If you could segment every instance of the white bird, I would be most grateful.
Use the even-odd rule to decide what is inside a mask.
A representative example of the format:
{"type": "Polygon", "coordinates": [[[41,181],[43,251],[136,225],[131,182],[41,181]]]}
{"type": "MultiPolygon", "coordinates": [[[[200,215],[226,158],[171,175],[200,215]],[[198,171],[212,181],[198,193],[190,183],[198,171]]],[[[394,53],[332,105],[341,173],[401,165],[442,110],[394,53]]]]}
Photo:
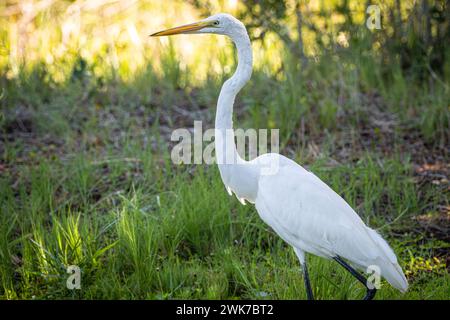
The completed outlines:
{"type": "Polygon", "coordinates": [[[237,152],[233,135],[227,137],[227,133],[233,130],[232,116],[235,97],[252,75],[252,52],[251,43],[244,25],[231,15],[220,13],[195,23],[169,29],[152,34],[151,36],[166,36],[178,34],[219,34],[229,36],[237,48],[238,65],[234,75],[223,84],[218,100],[215,122],[216,131],[215,148],[218,165],[223,183],[228,191],[233,191],[240,201],[254,203],[261,219],[266,223],[285,241],[293,247],[301,265],[308,299],[313,299],[313,294],[309,279],[305,253],[309,253],[322,257],[335,260],[366,286],[367,292],[364,299],[373,299],[377,288],[354,268],[368,273],[368,267],[377,272],[393,286],[403,292],[407,290],[408,284],[394,253],[385,240],[374,230],[366,226],[359,216],[346,201],[315,175],[293,161],[282,155],[274,153],[264,154],[251,161],[243,160],[237,152]],[[271,172],[268,167],[277,169],[271,172]]]}

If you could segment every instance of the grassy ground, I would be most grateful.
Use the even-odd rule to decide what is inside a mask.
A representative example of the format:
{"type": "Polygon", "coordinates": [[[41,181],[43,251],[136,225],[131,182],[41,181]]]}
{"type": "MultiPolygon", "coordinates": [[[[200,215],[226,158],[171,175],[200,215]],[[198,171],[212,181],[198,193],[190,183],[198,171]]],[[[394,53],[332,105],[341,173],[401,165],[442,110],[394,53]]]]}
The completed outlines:
{"type": "MultiPolygon", "coordinates": [[[[213,73],[200,85],[190,85],[173,56],[162,57],[165,74],[156,73],[150,65],[126,81],[112,72],[105,78],[96,76],[92,66],[79,59],[64,82],[54,82],[43,64],[23,69],[14,77],[2,76],[0,160],[0,297],[4,299],[111,298],[151,299],[198,298],[302,299],[306,297],[298,262],[292,250],[262,222],[251,205],[242,206],[236,199],[228,196],[215,166],[174,166],[170,159],[172,129],[193,126],[193,120],[203,120],[210,128],[213,123],[216,99],[222,78],[213,73]],[[66,290],[67,266],[76,264],[82,269],[81,290],[66,290]]],[[[280,128],[281,152],[308,167],[342,195],[369,225],[377,229],[392,245],[410,282],[410,289],[404,296],[385,283],[377,295],[377,299],[448,299],[450,295],[449,254],[448,145],[449,141],[448,88],[437,82],[423,87],[394,69],[390,80],[382,79],[377,63],[371,60],[343,63],[324,58],[299,72],[289,66],[290,57],[284,57],[284,68],[277,74],[256,70],[252,80],[236,102],[236,125],[245,128],[280,128]]],[[[358,299],[364,295],[363,287],[334,262],[308,256],[314,293],[318,299],[358,299]]]]}

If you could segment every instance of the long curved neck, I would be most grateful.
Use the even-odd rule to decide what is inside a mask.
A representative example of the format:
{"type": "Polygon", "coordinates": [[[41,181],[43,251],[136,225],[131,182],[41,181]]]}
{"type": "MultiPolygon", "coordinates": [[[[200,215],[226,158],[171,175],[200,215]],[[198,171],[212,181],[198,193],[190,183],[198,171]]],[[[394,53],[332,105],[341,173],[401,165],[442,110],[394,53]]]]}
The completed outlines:
{"type": "Polygon", "coordinates": [[[234,139],[232,115],[233,117],[233,107],[235,98],[238,93],[251,77],[253,64],[251,42],[244,27],[242,31],[230,36],[234,43],[237,49],[238,59],[238,65],[236,70],[232,77],[226,81],[223,85],[219,96],[215,121],[216,134],[215,145],[217,159],[219,164],[224,163],[230,164],[230,159],[234,159],[234,163],[243,161],[237,152],[234,139]],[[217,139],[217,134],[219,134],[225,139],[217,139]]]}

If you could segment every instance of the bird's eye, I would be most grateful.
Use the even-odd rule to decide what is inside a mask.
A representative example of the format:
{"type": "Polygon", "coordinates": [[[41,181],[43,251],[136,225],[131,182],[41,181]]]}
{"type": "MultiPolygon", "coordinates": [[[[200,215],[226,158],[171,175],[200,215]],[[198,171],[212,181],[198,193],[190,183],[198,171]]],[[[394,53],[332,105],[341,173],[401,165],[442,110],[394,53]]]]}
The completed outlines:
{"type": "Polygon", "coordinates": [[[214,24],[216,26],[220,25],[219,24],[219,21],[214,21],[213,25],[214,24]]]}

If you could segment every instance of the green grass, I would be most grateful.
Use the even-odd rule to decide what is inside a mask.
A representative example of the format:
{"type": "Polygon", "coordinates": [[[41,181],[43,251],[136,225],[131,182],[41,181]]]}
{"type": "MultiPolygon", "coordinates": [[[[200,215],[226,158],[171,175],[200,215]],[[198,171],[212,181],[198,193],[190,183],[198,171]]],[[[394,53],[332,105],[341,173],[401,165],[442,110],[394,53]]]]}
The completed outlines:
{"type": "MultiPolygon", "coordinates": [[[[174,166],[170,159],[170,132],[177,127],[192,127],[194,119],[213,125],[215,101],[222,78],[212,75],[201,86],[191,86],[179,66],[173,51],[163,58],[164,74],[157,74],[150,65],[126,81],[113,73],[101,79],[88,71],[95,68],[78,61],[65,82],[54,82],[44,65],[22,70],[16,78],[1,77],[6,92],[1,100],[0,219],[0,299],[72,299],[170,299],[175,298],[226,299],[306,299],[299,263],[292,250],[262,222],[251,205],[242,206],[235,198],[228,196],[215,166],[174,166]],[[68,265],[77,265],[82,269],[81,290],[67,290],[66,285],[68,265]]],[[[448,92],[437,84],[420,92],[415,82],[398,75],[387,85],[365,75],[337,63],[318,63],[301,72],[290,67],[286,56],[286,70],[279,79],[258,69],[236,103],[236,123],[245,128],[280,128],[282,153],[306,165],[346,199],[369,225],[379,230],[392,246],[409,278],[410,289],[404,296],[384,282],[376,299],[449,299],[450,279],[445,260],[448,256],[449,244],[444,237],[427,233],[414,218],[425,215],[439,216],[449,204],[446,183],[418,182],[417,169],[424,154],[437,163],[448,160],[440,148],[448,142],[448,92]]],[[[335,263],[309,255],[310,274],[314,292],[318,299],[359,299],[365,294],[363,287],[335,263]]]]}
{"type": "MultiPolygon", "coordinates": [[[[59,298],[113,298],[152,299],[181,298],[247,298],[304,299],[305,295],[298,262],[291,249],[263,224],[251,206],[242,206],[225,192],[216,170],[198,167],[191,173],[181,167],[162,176],[156,163],[149,160],[142,151],[136,155],[143,167],[147,160],[149,172],[122,184],[102,179],[105,168],[91,163],[91,159],[65,164],[58,161],[40,163],[20,181],[19,195],[15,195],[8,180],[2,179],[2,211],[8,214],[1,214],[2,298],[46,299],[59,298]],[[77,264],[82,270],[82,290],[70,291],[65,286],[67,265],[77,264]],[[54,194],[66,194],[65,201],[56,204],[54,194]],[[31,194],[25,190],[28,184],[33,187],[31,194]],[[98,200],[95,193],[102,189],[102,195],[98,200]]],[[[390,215],[386,219],[400,219],[382,230],[383,235],[393,226],[400,225],[405,209],[408,216],[418,208],[415,190],[408,179],[395,180],[388,177],[377,177],[376,165],[369,161],[356,164],[344,194],[352,205],[373,189],[374,195],[362,203],[364,217],[375,226],[386,227],[380,216],[369,218],[377,208],[375,199],[383,196],[374,190],[384,190],[388,197],[390,215]],[[386,190],[399,192],[391,197],[386,190]],[[370,186],[364,183],[376,176],[370,186]],[[405,208],[406,201],[411,207],[405,208]]],[[[363,296],[364,289],[350,276],[334,263],[310,256],[309,261],[314,291],[319,299],[354,299],[363,296]]],[[[404,296],[385,284],[376,297],[386,299],[447,299],[450,286],[450,278],[445,269],[420,272],[411,282],[411,289],[404,296]]],[[[414,244],[405,244],[405,236],[390,240],[405,269],[409,270],[410,253],[420,254],[414,244]]],[[[351,168],[343,166],[331,171],[319,165],[315,170],[338,189],[351,168]]],[[[134,170],[133,166],[114,163],[105,166],[120,175],[134,170]]],[[[389,174],[402,175],[403,166],[389,160],[382,164],[387,165],[389,174]]]]}

